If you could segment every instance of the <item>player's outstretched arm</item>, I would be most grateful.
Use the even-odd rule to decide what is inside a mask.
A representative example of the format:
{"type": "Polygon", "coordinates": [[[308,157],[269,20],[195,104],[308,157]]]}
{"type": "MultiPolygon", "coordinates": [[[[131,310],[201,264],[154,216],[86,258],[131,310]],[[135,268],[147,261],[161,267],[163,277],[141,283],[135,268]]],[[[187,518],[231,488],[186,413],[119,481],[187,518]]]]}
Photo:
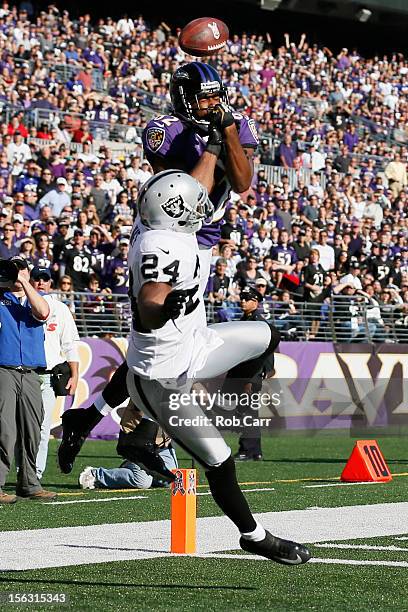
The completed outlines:
{"type": "Polygon", "coordinates": [[[252,160],[253,154],[253,149],[248,147],[243,147],[241,144],[233,113],[231,108],[221,103],[216,105],[212,115],[212,123],[216,125],[223,136],[226,152],[226,173],[232,188],[237,193],[241,193],[247,190],[251,185],[253,174],[253,164],[252,160]]]}

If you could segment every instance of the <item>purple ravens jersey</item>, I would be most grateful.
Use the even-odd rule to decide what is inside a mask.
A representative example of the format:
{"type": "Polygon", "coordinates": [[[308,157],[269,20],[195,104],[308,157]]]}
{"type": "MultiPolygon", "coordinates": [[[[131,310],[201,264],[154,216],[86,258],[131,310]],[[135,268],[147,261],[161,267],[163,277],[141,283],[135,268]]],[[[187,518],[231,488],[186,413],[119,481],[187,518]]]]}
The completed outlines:
{"type": "Polygon", "coordinates": [[[127,295],[129,290],[129,269],[127,257],[124,259],[119,256],[117,257],[113,257],[108,259],[105,273],[106,283],[111,289],[113,294],[122,294],[127,295]]]}
{"type": "Polygon", "coordinates": [[[272,259],[284,265],[289,265],[293,264],[297,262],[297,256],[295,251],[291,246],[286,247],[282,245],[272,248],[271,255],[272,259]]]}
{"type": "MultiPolygon", "coordinates": [[[[172,167],[190,172],[195,166],[205,150],[207,137],[200,136],[190,125],[171,115],[161,115],[151,120],[144,129],[142,138],[145,155],[151,164],[156,156],[163,158],[172,167]]],[[[219,242],[221,221],[224,213],[224,207],[229,197],[231,187],[225,173],[223,156],[222,152],[217,162],[215,174],[215,185],[210,195],[211,200],[214,206],[215,213],[211,224],[205,224],[197,234],[197,238],[199,245],[205,248],[210,248],[219,242]]],[[[255,122],[240,113],[233,112],[239,136],[240,143],[243,147],[254,148],[258,147],[258,138],[255,122]]]]}

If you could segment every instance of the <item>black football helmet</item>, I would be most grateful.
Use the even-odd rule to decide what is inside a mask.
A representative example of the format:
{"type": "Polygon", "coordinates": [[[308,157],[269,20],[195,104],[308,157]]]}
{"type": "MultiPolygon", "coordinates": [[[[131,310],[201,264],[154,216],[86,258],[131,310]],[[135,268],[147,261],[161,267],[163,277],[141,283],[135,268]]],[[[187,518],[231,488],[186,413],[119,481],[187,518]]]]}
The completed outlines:
{"type": "Polygon", "coordinates": [[[221,103],[229,105],[228,94],[217,71],[208,64],[200,62],[193,62],[184,65],[179,68],[173,73],[170,84],[170,95],[175,115],[201,129],[205,132],[209,125],[209,121],[205,119],[201,119],[195,116],[192,103],[198,104],[199,99],[205,97],[210,94],[219,94],[221,103]]]}

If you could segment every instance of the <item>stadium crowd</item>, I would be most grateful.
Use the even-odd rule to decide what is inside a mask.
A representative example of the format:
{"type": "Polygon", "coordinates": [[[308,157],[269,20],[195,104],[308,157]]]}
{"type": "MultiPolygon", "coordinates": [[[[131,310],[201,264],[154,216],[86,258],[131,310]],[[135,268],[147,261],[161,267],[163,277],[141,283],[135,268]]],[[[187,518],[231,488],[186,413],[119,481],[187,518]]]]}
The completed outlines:
{"type": "MultiPolygon", "coordinates": [[[[355,50],[342,49],[340,53],[308,43],[304,34],[296,45],[286,33],[280,46],[267,35],[233,34],[226,51],[207,59],[219,72],[229,91],[231,106],[255,120],[260,140],[253,186],[246,194],[231,194],[207,292],[218,319],[235,317],[241,288],[255,286],[263,298],[259,309],[290,337],[318,338],[329,299],[337,302],[341,339],[358,338],[362,324],[357,305],[363,303],[373,339],[388,341],[391,319],[404,334],[408,328],[407,155],[408,135],[408,61],[401,54],[365,59],[355,50]],[[307,323],[298,309],[306,301],[307,323]],[[271,166],[279,166],[279,174],[271,175],[271,166]]],[[[165,112],[169,104],[168,84],[175,69],[189,59],[177,46],[177,32],[163,22],[154,28],[141,17],[101,18],[94,23],[88,14],[74,19],[53,4],[36,16],[29,0],[16,7],[4,1],[0,10],[0,108],[2,117],[0,155],[0,258],[21,254],[33,264],[50,268],[56,286],[74,311],[73,292],[88,291],[88,309],[95,310],[102,295],[126,294],[128,286],[127,252],[139,189],[153,172],[143,155],[140,134],[150,116],[165,112]]]]}

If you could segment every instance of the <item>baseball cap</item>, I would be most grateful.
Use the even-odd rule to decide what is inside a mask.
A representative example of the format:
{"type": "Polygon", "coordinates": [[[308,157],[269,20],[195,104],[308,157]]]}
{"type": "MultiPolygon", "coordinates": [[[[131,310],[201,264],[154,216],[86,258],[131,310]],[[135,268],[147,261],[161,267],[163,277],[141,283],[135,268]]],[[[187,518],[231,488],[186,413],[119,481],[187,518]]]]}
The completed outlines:
{"type": "Polygon", "coordinates": [[[267,286],[267,282],[264,278],[260,278],[256,280],[255,285],[263,286],[267,286]]]}
{"type": "Polygon", "coordinates": [[[14,256],[9,259],[9,260],[15,264],[19,270],[28,269],[28,262],[25,258],[18,256],[14,256]]]}
{"type": "Polygon", "coordinates": [[[381,243],[380,246],[381,249],[387,249],[389,248],[387,244],[383,243],[381,243]]]}
{"type": "Polygon", "coordinates": [[[13,224],[15,222],[24,223],[24,217],[20,214],[17,213],[16,215],[15,213],[12,219],[13,224]]]}
{"type": "Polygon", "coordinates": [[[30,278],[34,280],[38,280],[42,279],[47,281],[51,279],[51,273],[49,269],[44,267],[36,266],[34,266],[31,271],[30,276],[30,278]]]}
{"type": "Polygon", "coordinates": [[[56,182],[57,184],[61,184],[67,186],[67,182],[65,178],[61,177],[59,177],[56,182]]]}
{"type": "Polygon", "coordinates": [[[82,236],[84,235],[83,230],[82,230],[78,228],[78,229],[75,230],[73,235],[75,236],[79,235],[82,236]]]}
{"type": "Polygon", "coordinates": [[[244,300],[246,301],[255,300],[262,303],[263,297],[255,288],[250,287],[246,287],[241,291],[240,296],[241,301],[244,300]]]}
{"type": "Polygon", "coordinates": [[[127,245],[131,244],[130,243],[128,238],[121,238],[119,242],[119,245],[123,244],[127,245]]]}
{"type": "Polygon", "coordinates": [[[353,261],[350,265],[351,268],[358,269],[360,268],[360,263],[356,261],[354,263],[353,261]]]}

